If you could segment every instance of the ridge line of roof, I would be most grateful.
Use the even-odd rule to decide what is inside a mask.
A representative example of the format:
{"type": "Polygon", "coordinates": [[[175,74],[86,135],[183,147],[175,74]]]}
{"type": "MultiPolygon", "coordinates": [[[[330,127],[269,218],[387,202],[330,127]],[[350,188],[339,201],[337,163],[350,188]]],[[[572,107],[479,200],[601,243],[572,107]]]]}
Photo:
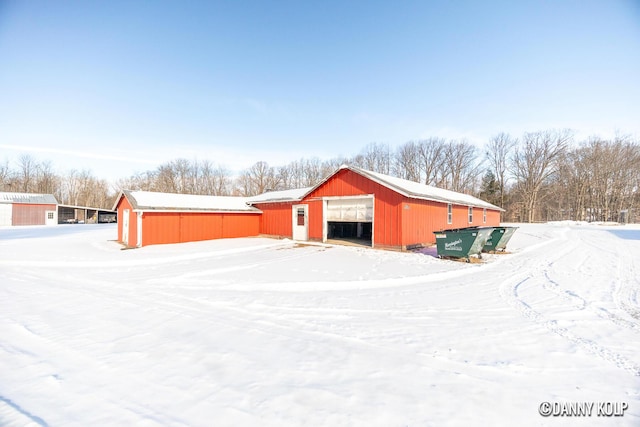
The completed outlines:
{"type": "MultiPolygon", "coordinates": [[[[415,199],[446,203],[505,211],[504,209],[469,194],[432,186],[360,168],[355,166],[344,164],[312,187],[305,187],[297,189],[292,189],[273,191],[274,195],[285,193],[292,193],[298,197],[285,197],[278,199],[255,200],[255,198],[269,194],[269,192],[250,197],[234,196],[188,195],[173,193],[168,193],[141,191],[123,190],[116,201],[116,206],[123,194],[130,200],[132,208],[140,210],[151,207],[141,205],[132,193],[138,192],[142,193],[171,194],[177,196],[222,198],[243,200],[247,206],[246,211],[259,210],[254,204],[268,203],[291,202],[303,200],[333,177],[343,170],[348,170],[406,197],[415,199]],[[424,189],[424,192],[417,192],[416,189],[424,189]],[[300,190],[300,194],[295,193],[300,190]]],[[[222,211],[222,209],[210,208],[203,208],[208,211],[222,211]]],[[[181,207],[186,210],[195,208],[181,207]]],[[[167,209],[179,210],[170,207],[167,209]]]]}

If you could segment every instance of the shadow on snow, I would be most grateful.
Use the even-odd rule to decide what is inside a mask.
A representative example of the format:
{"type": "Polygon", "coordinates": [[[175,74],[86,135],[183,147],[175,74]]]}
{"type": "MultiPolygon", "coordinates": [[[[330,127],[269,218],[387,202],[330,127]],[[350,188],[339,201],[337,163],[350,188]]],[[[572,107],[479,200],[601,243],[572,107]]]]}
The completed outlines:
{"type": "Polygon", "coordinates": [[[640,230],[609,230],[609,232],[620,238],[627,240],[640,240],[640,230]]]}

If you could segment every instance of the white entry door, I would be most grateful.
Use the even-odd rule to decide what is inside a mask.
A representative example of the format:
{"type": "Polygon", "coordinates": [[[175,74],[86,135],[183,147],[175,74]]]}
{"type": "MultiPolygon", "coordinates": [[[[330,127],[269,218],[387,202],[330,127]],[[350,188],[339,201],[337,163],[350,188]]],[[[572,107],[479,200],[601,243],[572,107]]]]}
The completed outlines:
{"type": "Polygon", "coordinates": [[[293,237],[294,240],[303,241],[308,241],[308,205],[293,205],[292,210],[293,237]]]}
{"type": "Polygon", "coordinates": [[[129,210],[124,208],[123,212],[122,225],[122,240],[125,245],[129,244],[128,240],[129,236],[129,210]]]}
{"type": "Polygon", "coordinates": [[[45,225],[56,225],[57,223],[56,211],[45,211],[45,225]]]}

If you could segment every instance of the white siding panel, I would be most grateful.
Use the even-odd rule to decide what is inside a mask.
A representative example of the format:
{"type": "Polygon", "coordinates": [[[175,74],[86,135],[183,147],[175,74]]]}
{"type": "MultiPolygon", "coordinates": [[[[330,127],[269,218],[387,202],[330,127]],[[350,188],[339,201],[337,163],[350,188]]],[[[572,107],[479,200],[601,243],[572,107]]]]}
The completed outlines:
{"type": "Polygon", "coordinates": [[[11,226],[12,224],[12,204],[8,203],[0,203],[0,226],[11,226]]]}

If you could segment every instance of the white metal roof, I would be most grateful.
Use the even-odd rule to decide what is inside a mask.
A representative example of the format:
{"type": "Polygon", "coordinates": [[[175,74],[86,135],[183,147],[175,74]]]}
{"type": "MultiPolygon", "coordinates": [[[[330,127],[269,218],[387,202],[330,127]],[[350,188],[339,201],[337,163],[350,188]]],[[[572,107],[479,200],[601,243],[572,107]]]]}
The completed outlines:
{"type": "Polygon", "coordinates": [[[35,204],[58,204],[56,198],[51,194],[38,194],[28,193],[6,192],[0,192],[0,203],[12,203],[35,204]]]}
{"type": "Polygon", "coordinates": [[[366,170],[351,166],[342,166],[341,169],[349,169],[364,176],[368,177],[374,181],[409,197],[416,198],[477,207],[487,208],[495,210],[504,210],[499,207],[470,195],[423,184],[366,170]]]}
{"type": "Polygon", "coordinates": [[[268,192],[252,197],[244,197],[193,195],[139,191],[123,191],[135,210],[174,211],[185,210],[251,212],[260,213],[260,210],[249,205],[273,202],[299,201],[326,182],[329,178],[342,169],[348,169],[403,195],[407,197],[461,205],[485,208],[503,211],[503,209],[473,196],[449,190],[439,188],[347,165],[343,165],[335,172],[313,187],[268,192]]]}
{"type": "Polygon", "coordinates": [[[276,191],[271,191],[254,196],[248,198],[250,203],[266,203],[271,202],[294,201],[300,200],[314,187],[304,187],[306,188],[284,190],[276,191]]]}
{"type": "Polygon", "coordinates": [[[439,188],[383,174],[348,165],[344,165],[327,177],[315,186],[307,190],[298,200],[305,197],[321,186],[342,169],[348,169],[407,197],[461,205],[486,208],[494,210],[505,211],[503,209],[473,196],[449,190],[439,188]]]}
{"type": "Polygon", "coordinates": [[[259,210],[247,204],[248,199],[244,197],[197,195],[139,191],[131,191],[125,190],[123,193],[132,205],[134,210],[145,211],[209,211],[232,212],[241,212],[260,213],[259,210]]]}

